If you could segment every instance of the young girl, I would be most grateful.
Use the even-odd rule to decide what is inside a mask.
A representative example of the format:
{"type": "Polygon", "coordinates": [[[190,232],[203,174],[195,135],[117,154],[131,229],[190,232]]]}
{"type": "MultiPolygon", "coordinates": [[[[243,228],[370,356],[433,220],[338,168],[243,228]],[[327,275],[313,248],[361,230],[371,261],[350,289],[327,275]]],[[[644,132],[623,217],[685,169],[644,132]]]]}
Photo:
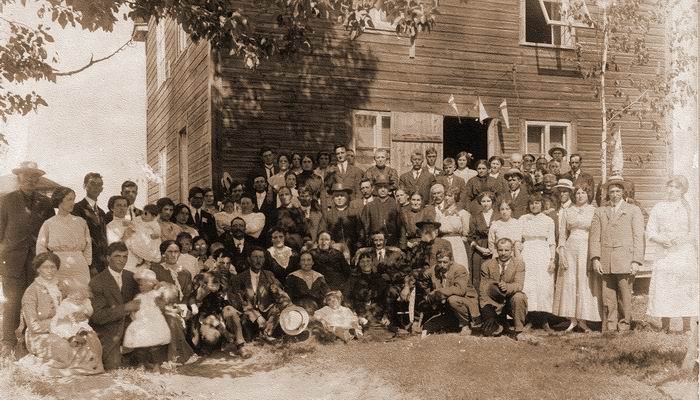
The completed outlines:
{"type": "Polygon", "coordinates": [[[63,295],[63,299],[56,310],[56,314],[52,319],[50,325],[50,332],[70,341],[71,346],[76,347],[86,342],[86,337],[89,332],[93,331],[88,322],[89,318],[92,314],[93,310],[90,299],[91,295],[89,287],[74,279],[67,278],[59,283],[59,288],[63,295]]]}
{"type": "Polygon", "coordinates": [[[349,308],[341,305],[342,301],[342,293],[339,291],[329,291],[325,297],[325,306],[315,312],[313,318],[321,323],[326,332],[333,334],[337,337],[346,342],[354,338],[358,338],[362,336],[362,330],[357,315],[349,308]]]}
{"type": "Polygon", "coordinates": [[[170,330],[160,308],[165,303],[163,291],[156,287],[158,283],[155,273],[147,268],[135,273],[134,277],[139,286],[140,293],[135,297],[140,300],[140,309],[131,315],[132,321],[125,330],[123,347],[134,349],[134,354],[138,363],[143,365],[150,369],[158,369],[161,363],[165,362],[167,358],[167,346],[171,340],[170,330]]]}
{"type": "Polygon", "coordinates": [[[131,229],[135,232],[125,241],[127,245],[134,254],[140,259],[136,267],[136,272],[147,267],[150,262],[158,262],[161,260],[159,247],[161,242],[161,236],[160,225],[158,221],[158,206],[151,204],[144,206],[144,211],[142,215],[134,219],[131,229]]]}

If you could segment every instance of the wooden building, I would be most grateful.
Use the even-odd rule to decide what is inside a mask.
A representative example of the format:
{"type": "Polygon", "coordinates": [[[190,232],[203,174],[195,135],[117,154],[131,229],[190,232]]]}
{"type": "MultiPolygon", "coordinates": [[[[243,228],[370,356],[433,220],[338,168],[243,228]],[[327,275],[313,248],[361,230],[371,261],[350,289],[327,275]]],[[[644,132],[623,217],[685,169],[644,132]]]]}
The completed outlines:
{"type": "MultiPolygon", "coordinates": [[[[174,21],[149,22],[147,36],[147,93],[148,162],[158,171],[166,171],[163,183],[149,186],[149,201],[165,195],[184,201],[190,185],[217,186],[223,172],[243,178],[258,159],[258,151],[263,144],[282,151],[317,152],[321,150],[332,151],[333,143],[345,143],[357,152],[357,164],[370,165],[375,148],[389,148],[391,164],[401,172],[409,168],[409,153],[432,146],[445,158],[465,149],[478,158],[515,152],[543,154],[556,143],[583,155],[585,171],[600,177],[601,112],[591,84],[577,73],[574,60],[576,43],[587,46],[596,41],[590,28],[573,30],[546,23],[539,0],[503,0],[479,1],[443,0],[434,32],[420,34],[411,57],[411,43],[389,31],[371,30],[352,42],[342,27],[324,20],[313,45],[314,53],[289,60],[265,60],[257,70],[248,70],[240,59],[216,55],[206,42],[192,43],[174,21]],[[480,98],[491,118],[480,124],[474,104],[480,98]],[[508,104],[509,128],[497,112],[504,98],[508,104]],[[460,115],[447,102],[453,95],[460,115]]],[[[650,121],[629,120],[622,123],[626,178],[636,182],[637,199],[648,209],[662,196],[659,189],[668,171],[667,145],[652,131],[650,121]]],[[[654,74],[663,63],[664,33],[662,27],[656,27],[649,32],[650,67],[636,69],[641,74],[654,74]]],[[[543,0],[543,4],[551,11],[558,1],[543,0]]],[[[618,56],[617,63],[624,64],[630,61],[618,56]]],[[[267,14],[260,21],[272,21],[267,14]]],[[[608,79],[616,81],[613,70],[608,79]]]]}

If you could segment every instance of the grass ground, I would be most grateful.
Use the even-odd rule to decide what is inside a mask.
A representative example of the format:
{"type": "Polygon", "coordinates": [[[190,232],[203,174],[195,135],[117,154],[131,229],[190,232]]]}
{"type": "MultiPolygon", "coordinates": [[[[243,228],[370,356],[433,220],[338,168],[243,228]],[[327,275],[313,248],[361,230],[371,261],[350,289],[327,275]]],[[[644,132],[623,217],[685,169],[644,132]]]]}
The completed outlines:
{"type": "MultiPolygon", "coordinates": [[[[78,377],[53,380],[29,375],[14,364],[7,362],[0,364],[0,398],[13,392],[13,399],[129,399],[139,400],[162,399],[286,399],[292,397],[307,399],[534,399],[584,398],[589,399],[697,399],[697,380],[692,374],[680,370],[679,366],[685,354],[687,335],[665,335],[647,327],[656,323],[637,315],[639,329],[625,335],[534,333],[541,339],[537,344],[514,341],[508,338],[464,337],[452,334],[396,339],[386,338],[343,344],[322,345],[310,340],[298,343],[252,346],[255,356],[247,361],[226,357],[211,357],[163,374],[154,374],[138,370],[122,370],[95,377],[78,377]]],[[[646,302],[642,296],[635,299],[637,305],[646,302]]]]}

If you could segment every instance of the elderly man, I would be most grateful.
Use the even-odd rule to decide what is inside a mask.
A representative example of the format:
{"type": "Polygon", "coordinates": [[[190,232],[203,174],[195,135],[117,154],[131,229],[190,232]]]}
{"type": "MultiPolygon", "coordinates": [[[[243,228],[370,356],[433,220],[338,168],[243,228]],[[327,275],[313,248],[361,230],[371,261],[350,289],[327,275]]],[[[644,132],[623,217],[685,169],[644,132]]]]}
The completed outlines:
{"type": "Polygon", "coordinates": [[[512,168],[503,175],[508,183],[508,191],[505,199],[511,202],[512,216],[514,218],[519,218],[529,212],[528,208],[529,194],[526,186],[523,185],[523,173],[518,169],[512,168]]]}
{"type": "Polygon", "coordinates": [[[588,195],[588,202],[590,203],[594,200],[595,186],[595,182],[593,176],[581,170],[582,162],[582,156],[576,152],[570,155],[569,161],[570,171],[562,175],[562,178],[572,181],[574,186],[584,185],[586,188],[586,192],[588,195]]]}
{"type": "Polygon", "coordinates": [[[611,204],[596,209],[591,225],[589,237],[589,255],[592,262],[594,271],[601,275],[603,279],[603,331],[628,331],[630,327],[632,309],[631,305],[633,278],[644,260],[644,218],[639,207],[628,203],[624,200],[624,181],[618,179],[608,181],[608,196],[611,204]]]}
{"type": "Polygon", "coordinates": [[[138,285],[134,278],[133,273],[124,269],[128,259],[128,251],[126,245],[119,241],[109,245],[106,250],[108,266],[93,278],[89,285],[92,292],[92,306],[94,310],[89,322],[97,334],[102,345],[102,357],[105,370],[120,368],[122,364],[122,357],[120,349],[130,313],[137,311],[140,305],[140,300],[134,298],[138,292],[138,285]]]}
{"type": "Polygon", "coordinates": [[[350,207],[356,209],[360,213],[364,206],[371,202],[375,199],[375,190],[373,182],[369,177],[366,177],[361,180],[360,187],[361,197],[351,200],[350,207]]]}
{"type": "Polygon", "coordinates": [[[371,232],[380,231],[384,232],[387,244],[391,246],[399,246],[401,231],[401,222],[400,209],[395,199],[389,196],[389,187],[391,183],[387,177],[383,176],[379,176],[376,180],[377,194],[377,198],[363,207],[361,214],[361,218],[364,229],[363,239],[368,245],[370,241],[371,232]]]}
{"type": "MultiPolygon", "coordinates": [[[[478,291],[471,285],[466,266],[454,264],[451,250],[442,249],[436,254],[437,262],[435,266],[425,270],[425,276],[431,281],[430,290],[426,295],[422,305],[424,322],[426,316],[433,315],[445,311],[455,316],[462,335],[467,335],[471,333],[471,327],[480,327],[480,313],[478,301],[478,291]]],[[[434,331],[440,329],[439,323],[433,325],[429,322],[423,325],[423,330],[434,331]]]]}
{"type": "Polygon", "coordinates": [[[390,184],[389,188],[390,192],[395,191],[398,187],[399,176],[396,170],[387,165],[388,153],[385,149],[378,149],[374,154],[375,165],[369,167],[364,174],[364,178],[370,179],[371,183],[375,184],[378,177],[382,175],[388,177],[390,184]]]}
{"type": "Polygon", "coordinates": [[[517,169],[522,171],[523,162],[523,158],[522,154],[518,153],[512,153],[510,157],[510,168],[513,169],[517,169]]]}
{"type": "MultiPolygon", "coordinates": [[[[466,183],[463,178],[453,175],[456,168],[456,163],[454,159],[449,157],[444,159],[443,164],[443,170],[442,174],[436,177],[436,183],[443,185],[445,193],[450,193],[454,194],[456,202],[459,202],[462,197],[466,197],[466,183]]],[[[431,187],[431,197],[433,194],[433,187],[431,187]]]]}
{"type": "Polygon", "coordinates": [[[438,182],[431,187],[430,192],[430,196],[428,204],[433,206],[435,210],[440,212],[444,211],[446,207],[445,198],[445,189],[443,185],[438,182]]]}
{"type": "Polygon", "coordinates": [[[7,354],[14,349],[16,341],[15,331],[19,325],[20,320],[21,300],[25,290],[33,280],[35,276],[35,272],[32,266],[32,262],[35,255],[36,239],[43,222],[55,215],[50,199],[36,191],[36,186],[39,178],[46,173],[37,167],[35,162],[24,162],[17,168],[13,169],[12,173],[18,177],[19,189],[0,197],[0,274],[2,278],[2,289],[6,300],[3,309],[2,354],[7,354]]]}
{"type": "Polygon", "coordinates": [[[482,332],[484,336],[496,336],[504,332],[508,328],[507,315],[511,315],[514,322],[514,330],[517,338],[522,334],[525,324],[525,320],[527,313],[527,297],[523,291],[525,272],[525,265],[521,258],[513,258],[513,242],[507,238],[502,238],[496,242],[497,257],[487,261],[481,265],[480,297],[483,327],[482,332]]]}
{"type": "Polygon", "coordinates": [[[416,192],[420,193],[423,199],[428,199],[430,194],[430,189],[435,183],[435,176],[423,167],[423,154],[419,151],[414,151],[410,158],[412,166],[411,170],[401,175],[399,182],[399,187],[408,193],[412,193],[416,192]]]}
{"type": "Polygon", "coordinates": [[[106,261],[105,254],[107,246],[106,225],[106,213],[97,205],[98,197],[103,190],[103,180],[99,173],[92,172],[85,175],[84,180],[84,187],[86,191],[86,197],[82,200],[76,203],[71,213],[84,219],[88,226],[92,243],[92,254],[91,277],[104,269],[106,265],[106,261]]]}

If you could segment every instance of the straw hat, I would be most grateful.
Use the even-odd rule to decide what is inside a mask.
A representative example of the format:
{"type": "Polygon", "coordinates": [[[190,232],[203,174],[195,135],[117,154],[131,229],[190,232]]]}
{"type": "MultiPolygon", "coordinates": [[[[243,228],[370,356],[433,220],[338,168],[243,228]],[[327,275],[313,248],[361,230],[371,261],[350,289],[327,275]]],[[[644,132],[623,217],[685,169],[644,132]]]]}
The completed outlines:
{"type": "Polygon", "coordinates": [[[13,174],[18,175],[22,173],[31,173],[39,175],[44,175],[46,171],[39,169],[37,163],[32,161],[22,161],[18,167],[13,169],[12,172],[13,174]]]}
{"type": "Polygon", "coordinates": [[[567,179],[559,179],[557,185],[554,186],[555,189],[566,189],[572,191],[574,190],[573,182],[571,180],[567,179]]]}
{"type": "Polygon", "coordinates": [[[287,335],[295,336],[306,330],[309,322],[309,314],[304,308],[294,305],[290,305],[281,312],[279,320],[280,326],[287,335]]]}
{"type": "Polygon", "coordinates": [[[519,176],[521,180],[525,177],[524,176],[522,172],[519,169],[515,168],[511,168],[504,174],[504,178],[508,179],[509,176],[513,176],[515,175],[519,176]]]}
{"type": "Polygon", "coordinates": [[[565,148],[558,146],[556,146],[549,149],[548,154],[553,157],[553,153],[556,149],[557,150],[561,151],[563,156],[565,157],[567,156],[567,152],[565,148]]]}

